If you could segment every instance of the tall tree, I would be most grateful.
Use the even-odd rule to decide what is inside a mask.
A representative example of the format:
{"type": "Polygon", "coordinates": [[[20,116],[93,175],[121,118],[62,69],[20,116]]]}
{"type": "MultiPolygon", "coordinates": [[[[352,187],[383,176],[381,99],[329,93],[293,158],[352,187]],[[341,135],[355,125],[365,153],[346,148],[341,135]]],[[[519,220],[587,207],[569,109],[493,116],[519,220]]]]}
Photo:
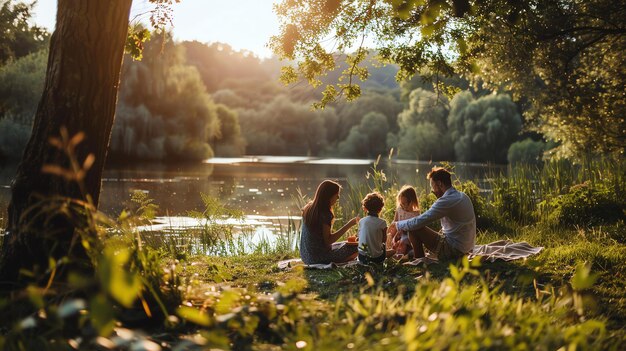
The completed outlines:
{"type": "Polygon", "coordinates": [[[447,122],[450,135],[450,140],[453,144],[457,161],[470,162],[487,162],[506,163],[508,148],[517,137],[521,127],[521,119],[516,106],[507,94],[490,95],[475,99],[470,92],[466,91],[456,95],[450,102],[450,111],[447,122]]]}
{"type": "Polygon", "coordinates": [[[372,43],[384,60],[398,64],[400,68],[397,78],[401,80],[421,72],[428,72],[436,86],[441,88],[441,77],[460,72],[496,90],[512,91],[514,100],[524,98],[530,103],[526,115],[531,127],[560,142],[564,152],[575,153],[613,151],[623,152],[626,147],[626,74],[626,21],[626,7],[622,1],[603,0],[539,1],[518,2],[506,0],[472,1],[466,0],[394,0],[374,1],[352,0],[284,0],[275,8],[283,21],[280,34],[272,39],[271,46],[277,54],[298,64],[283,69],[283,81],[293,82],[303,77],[314,85],[321,84],[320,75],[335,68],[337,60],[335,52],[353,51],[346,60],[351,66],[344,71],[344,80],[327,86],[321,100],[322,106],[343,94],[349,101],[361,93],[353,77],[366,78],[369,73],[362,63],[367,53],[364,43],[372,43]]]}
{"type": "Polygon", "coordinates": [[[449,160],[454,158],[454,152],[447,130],[448,106],[448,99],[444,96],[423,89],[418,88],[409,93],[409,105],[398,116],[399,131],[397,137],[390,136],[389,144],[396,147],[400,158],[427,160],[449,160]]]}
{"type": "Polygon", "coordinates": [[[45,218],[46,212],[38,201],[43,197],[61,196],[73,199],[90,199],[97,205],[99,197],[102,173],[115,112],[121,65],[128,28],[131,0],[105,1],[59,0],[56,25],[50,44],[48,65],[42,97],[37,109],[32,134],[18,168],[13,185],[6,234],[3,240],[0,268],[0,280],[18,281],[20,269],[46,271],[50,257],[57,259],[64,257],[85,257],[85,252],[72,221],[67,219],[62,212],[57,212],[50,218],[45,218]],[[42,168],[49,164],[69,166],[68,155],[50,143],[50,139],[58,136],[64,126],[70,136],[84,133],[84,140],[76,147],[74,157],[81,162],[93,156],[93,163],[80,182],[69,181],[56,175],[42,173],[42,168]]]}
{"type": "Polygon", "coordinates": [[[196,68],[186,63],[184,46],[174,42],[171,33],[156,33],[144,44],[142,61],[132,61],[130,55],[126,55],[122,72],[121,85],[115,125],[112,133],[110,149],[110,157],[116,157],[158,160],[164,161],[203,160],[212,157],[214,153],[208,143],[219,133],[219,122],[215,104],[209,96],[196,68]]]}

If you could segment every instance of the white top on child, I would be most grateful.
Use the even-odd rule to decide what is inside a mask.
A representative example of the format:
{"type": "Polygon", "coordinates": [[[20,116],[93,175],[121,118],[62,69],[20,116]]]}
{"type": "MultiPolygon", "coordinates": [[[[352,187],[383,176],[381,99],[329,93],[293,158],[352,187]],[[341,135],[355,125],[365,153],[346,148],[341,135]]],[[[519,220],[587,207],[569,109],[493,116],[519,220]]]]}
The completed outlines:
{"type": "Polygon", "coordinates": [[[409,219],[417,216],[420,215],[420,211],[409,211],[405,210],[401,207],[397,207],[396,212],[397,221],[409,219]]]}
{"type": "Polygon", "coordinates": [[[360,254],[373,258],[379,257],[385,253],[385,249],[383,245],[386,237],[384,229],[388,227],[386,221],[376,216],[367,215],[359,221],[358,242],[358,250],[360,254]]]}

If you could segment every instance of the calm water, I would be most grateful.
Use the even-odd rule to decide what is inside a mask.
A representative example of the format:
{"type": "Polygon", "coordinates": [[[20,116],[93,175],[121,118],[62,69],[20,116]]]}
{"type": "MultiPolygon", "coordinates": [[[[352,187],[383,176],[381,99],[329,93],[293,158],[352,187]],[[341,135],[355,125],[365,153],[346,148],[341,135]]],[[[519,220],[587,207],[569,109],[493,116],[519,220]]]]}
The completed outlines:
{"type": "MultiPolygon", "coordinates": [[[[276,233],[280,225],[286,225],[288,217],[299,218],[300,212],[295,199],[298,189],[311,198],[318,184],[325,179],[333,179],[345,186],[364,182],[366,173],[373,167],[373,160],[327,159],[300,157],[256,156],[235,159],[215,158],[203,163],[188,165],[171,165],[149,164],[110,167],[104,171],[99,209],[114,218],[130,204],[130,193],[134,190],[143,190],[158,204],[162,223],[175,226],[186,226],[194,222],[185,218],[189,210],[204,210],[200,194],[204,193],[219,198],[226,206],[242,210],[246,216],[245,222],[255,227],[257,232],[264,234],[276,233]]],[[[425,177],[432,165],[427,162],[390,161],[382,160],[380,166],[391,177],[395,177],[399,182],[418,186],[418,192],[428,186],[425,177]]],[[[0,165],[0,205],[3,215],[10,197],[9,185],[15,171],[15,165],[0,165]]],[[[486,165],[455,164],[455,172],[462,179],[484,179],[489,169],[486,165]]]]}

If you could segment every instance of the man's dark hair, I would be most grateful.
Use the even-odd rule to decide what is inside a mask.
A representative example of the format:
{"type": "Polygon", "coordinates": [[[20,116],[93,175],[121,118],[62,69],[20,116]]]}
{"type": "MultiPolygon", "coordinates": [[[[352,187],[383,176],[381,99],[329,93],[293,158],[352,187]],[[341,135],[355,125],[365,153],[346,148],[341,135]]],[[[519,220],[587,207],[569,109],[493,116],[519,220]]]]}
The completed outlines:
{"type": "Polygon", "coordinates": [[[362,205],[369,213],[376,214],[380,213],[380,212],[384,206],[384,199],[381,194],[377,192],[373,192],[366,195],[362,201],[362,205]]]}
{"type": "Polygon", "coordinates": [[[427,179],[432,179],[435,181],[440,181],[444,184],[443,185],[447,187],[451,187],[452,185],[451,178],[451,174],[449,171],[442,167],[433,167],[431,171],[427,174],[427,179]]]}

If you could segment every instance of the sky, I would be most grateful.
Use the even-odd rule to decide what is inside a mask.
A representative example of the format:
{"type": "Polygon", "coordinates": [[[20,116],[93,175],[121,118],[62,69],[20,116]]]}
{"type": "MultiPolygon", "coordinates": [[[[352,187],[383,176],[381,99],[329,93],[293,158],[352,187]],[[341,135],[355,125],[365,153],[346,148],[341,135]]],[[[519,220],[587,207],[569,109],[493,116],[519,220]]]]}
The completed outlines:
{"type": "MultiPolygon", "coordinates": [[[[278,34],[278,21],[271,5],[279,0],[183,0],[179,3],[173,5],[174,12],[173,31],[175,40],[195,40],[205,43],[220,42],[227,43],[236,50],[246,50],[251,51],[261,58],[267,58],[272,56],[271,50],[266,45],[272,35],[278,34]]],[[[52,32],[54,28],[56,15],[56,0],[37,0],[34,12],[34,22],[52,32]]],[[[146,0],[134,0],[130,18],[137,17],[147,23],[149,14],[144,14],[152,7],[146,0]]]]}

